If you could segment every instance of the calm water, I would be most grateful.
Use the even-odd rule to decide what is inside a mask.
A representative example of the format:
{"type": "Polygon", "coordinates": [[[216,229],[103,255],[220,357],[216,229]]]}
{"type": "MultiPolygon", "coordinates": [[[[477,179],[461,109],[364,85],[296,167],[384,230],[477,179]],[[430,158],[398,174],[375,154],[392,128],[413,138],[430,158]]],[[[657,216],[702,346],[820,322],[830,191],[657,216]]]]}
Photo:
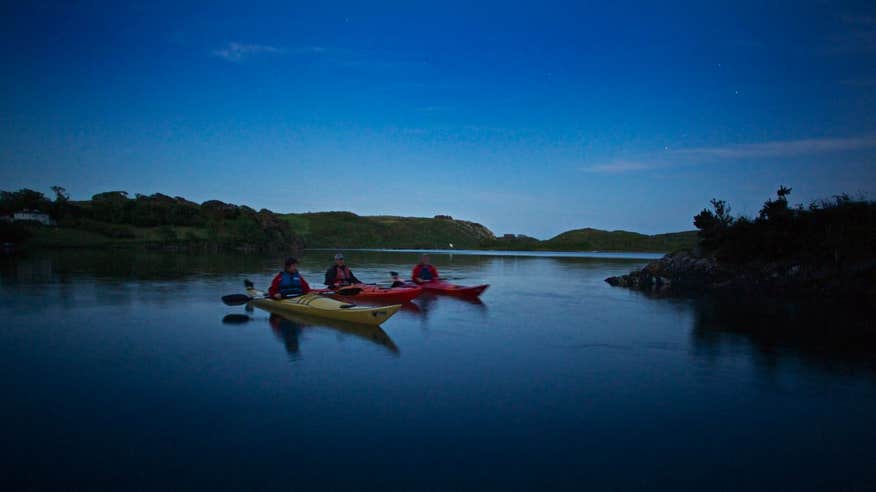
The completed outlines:
{"type": "MultiPolygon", "coordinates": [[[[596,489],[874,489],[876,478],[876,350],[857,339],[828,342],[822,333],[840,324],[872,329],[872,319],[839,318],[821,310],[781,304],[767,312],[725,302],[659,299],[607,286],[602,280],[644,264],[643,259],[432,254],[443,275],[462,283],[491,283],[480,304],[442,297],[422,298],[383,325],[382,331],[275,318],[220,304],[220,295],[241,292],[246,277],[265,287],[282,258],[77,252],[2,257],[0,293],[0,423],[3,479],[36,488],[316,488],[478,489],[482,487],[596,489]]],[[[348,252],[348,262],[362,280],[386,280],[391,269],[409,273],[416,252],[348,252]]],[[[317,285],[331,254],[320,251],[305,254],[301,270],[317,285]]]]}

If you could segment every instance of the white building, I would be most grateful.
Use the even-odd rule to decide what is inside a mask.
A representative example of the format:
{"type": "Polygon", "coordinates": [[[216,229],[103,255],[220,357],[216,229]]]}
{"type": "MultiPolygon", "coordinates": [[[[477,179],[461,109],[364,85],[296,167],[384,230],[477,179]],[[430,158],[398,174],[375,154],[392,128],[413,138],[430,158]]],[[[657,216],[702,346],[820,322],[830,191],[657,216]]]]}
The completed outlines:
{"type": "Polygon", "coordinates": [[[44,225],[54,225],[54,222],[49,215],[38,211],[25,210],[20,212],[16,212],[13,216],[13,221],[35,221],[40,223],[44,225]]]}

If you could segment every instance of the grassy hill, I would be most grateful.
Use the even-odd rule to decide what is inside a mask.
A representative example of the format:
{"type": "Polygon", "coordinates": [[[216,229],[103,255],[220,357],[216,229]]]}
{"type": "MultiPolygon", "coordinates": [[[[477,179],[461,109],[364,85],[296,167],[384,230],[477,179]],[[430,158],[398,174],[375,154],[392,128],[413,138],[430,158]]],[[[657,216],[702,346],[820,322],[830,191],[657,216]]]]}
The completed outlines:
{"type": "Polygon", "coordinates": [[[446,248],[452,243],[454,248],[467,249],[477,249],[482,241],[496,238],[492,232],[480,224],[468,221],[456,220],[446,216],[437,216],[433,218],[386,216],[359,216],[350,212],[319,212],[313,213],[282,215],[303,242],[305,247],[318,248],[446,248]]]}
{"type": "Polygon", "coordinates": [[[559,251],[628,251],[651,252],[669,252],[695,246],[698,240],[696,231],[690,231],[653,235],[648,235],[625,231],[607,231],[589,228],[584,228],[565,232],[545,241],[525,236],[506,236],[482,243],[481,247],[491,249],[531,251],[536,250],[559,251]]]}
{"type": "Polygon", "coordinates": [[[198,204],[181,197],[173,197],[161,194],[129,196],[125,191],[98,192],[91,200],[70,201],[63,188],[55,187],[56,197],[53,202],[39,192],[27,189],[12,192],[0,191],[0,215],[8,216],[19,210],[36,210],[50,215],[59,226],[49,227],[0,221],[0,242],[24,242],[41,247],[100,247],[134,245],[181,250],[213,250],[262,251],[295,250],[303,248],[397,248],[442,249],[451,247],[461,249],[546,250],[573,251],[671,251],[692,246],[697,242],[695,232],[689,232],[651,236],[629,232],[582,229],[566,232],[546,241],[520,235],[498,238],[484,225],[441,215],[430,218],[389,216],[362,216],[342,211],[292,214],[278,214],[266,209],[257,211],[249,207],[211,200],[198,204]]]}
{"type": "Polygon", "coordinates": [[[662,252],[668,252],[680,249],[694,247],[698,240],[696,231],[689,231],[652,235],[648,235],[625,231],[606,231],[589,228],[584,228],[565,232],[543,242],[540,246],[555,250],[645,251],[662,252]]]}

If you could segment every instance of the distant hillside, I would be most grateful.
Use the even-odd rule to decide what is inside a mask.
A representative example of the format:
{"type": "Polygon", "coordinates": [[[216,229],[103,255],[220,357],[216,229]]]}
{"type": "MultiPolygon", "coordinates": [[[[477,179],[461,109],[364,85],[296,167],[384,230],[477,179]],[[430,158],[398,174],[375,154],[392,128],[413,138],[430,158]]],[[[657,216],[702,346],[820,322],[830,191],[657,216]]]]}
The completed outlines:
{"type": "Polygon", "coordinates": [[[566,232],[546,241],[520,235],[507,235],[498,239],[486,226],[440,214],[430,218],[389,216],[362,216],[343,211],[291,214],[278,214],[266,209],[257,211],[249,207],[212,200],[198,204],[181,197],[173,197],[161,194],[131,196],[122,190],[95,194],[91,200],[71,201],[62,187],[54,187],[55,199],[51,200],[38,191],[25,189],[14,192],[0,191],[0,220],[0,242],[24,243],[41,247],[111,247],[123,245],[194,251],[203,250],[274,251],[307,248],[373,248],[472,249],[589,251],[643,251],[666,252],[694,246],[697,234],[688,232],[650,236],[630,232],[583,229],[566,232]],[[12,213],[28,209],[46,214],[56,222],[58,227],[12,222],[12,213]]]}
{"type": "Polygon", "coordinates": [[[482,248],[512,250],[583,251],[628,251],[651,252],[669,252],[695,246],[697,242],[697,231],[690,231],[653,235],[648,235],[625,231],[607,231],[589,228],[584,228],[565,232],[545,241],[525,236],[506,236],[482,243],[482,248]]]}
{"type": "Polygon", "coordinates": [[[489,229],[478,223],[454,219],[448,216],[437,216],[433,218],[402,217],[392,216],[360,216],[350,212],[318,212],[301,214],[287,214],[282,216],[301,239],[306,247],[321,248],[448,248],[450,244],[459,249],[477,249],[481,242],[495,239],[494,234],[489,229]]]}
{"type": "Polygon", "coordinates": [[[557,250],[583,250],[668,252],[695,246],[697,242],[697,231],[689,231],[652,235],[646,235],[638,233],[625,231],[606,231],[588,228],[564,232],[547,241],[543,242],[541,246],[557,250]]]}

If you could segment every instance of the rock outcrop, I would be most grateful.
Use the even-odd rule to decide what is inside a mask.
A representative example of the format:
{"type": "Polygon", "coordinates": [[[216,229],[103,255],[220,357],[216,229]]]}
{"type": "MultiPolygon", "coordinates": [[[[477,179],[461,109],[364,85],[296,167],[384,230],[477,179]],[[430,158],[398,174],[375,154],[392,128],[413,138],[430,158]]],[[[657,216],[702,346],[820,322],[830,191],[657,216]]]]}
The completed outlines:
{"type": "Polygon", "coordinates": [[[866,302],[876,302],[876,260],[872,259],[853,263],[816,264],[790,260],[770,262],[754,261],[742,264],[721,263],[712,256],[699,254],[693,250],[683,250],[666,255],[660,259],[649,263],[641,269],[626,275],[605,279],[610,285],[664,294],[687,294],[705,292],[720,292],[754,296],[765,295],[783,297],[805,297],[812,296],[861,299],[866,302]]]}

